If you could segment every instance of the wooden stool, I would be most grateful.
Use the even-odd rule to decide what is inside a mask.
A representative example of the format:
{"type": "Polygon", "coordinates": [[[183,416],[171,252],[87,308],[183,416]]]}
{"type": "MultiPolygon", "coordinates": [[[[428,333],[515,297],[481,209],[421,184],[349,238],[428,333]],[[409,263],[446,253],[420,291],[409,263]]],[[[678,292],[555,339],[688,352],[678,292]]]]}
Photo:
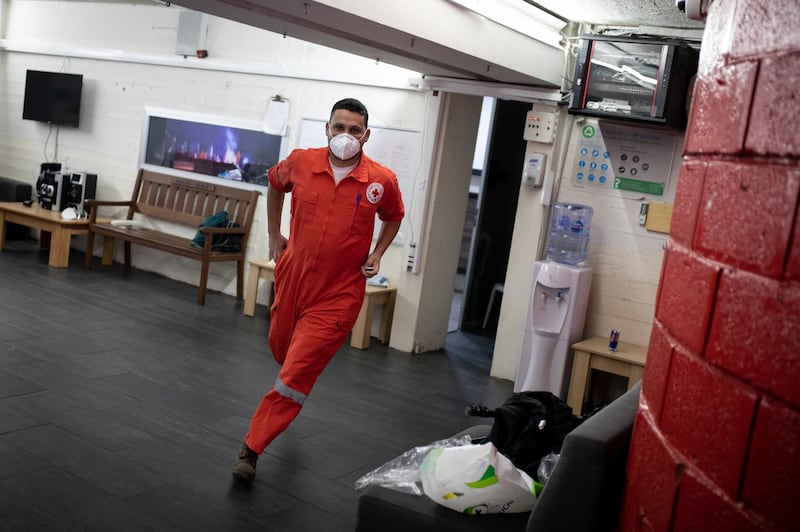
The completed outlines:
{"type": "Polygon", "coordinates": [[[359,349],[365,349],[369,347],[371,334],[372,320],[372,313],[375,306],[385,305],[377,338],[384,344],[388,343],[390,335],[397,288],[373,286],[368,284],[362,306],[351,335],[351,347],[359,349]]]}
{"type": "Polygon", "coordinates": [[[271,285],[274,283],[274,269],[275,265],[274,261],[265,259],[253,259],[249,261],[248,279],[244,297],[244,314],[248,316],[254,316],[258,290],[259,280],[262,279],[269,281],[271,285]]]}
{"type": "Polygon", "coordinates": [[[573,362],[567,402],[575,415],[580,415],[591,381],[591,370],[594,369],[628,378],[627,389],[632,388],[635,383],[642,378],[646,357],[646,347],[625,342],[619,342],[617,350],[612,352],[608,350],[609,338],[597,336],[571,345],[575,352],[573,362]]]}

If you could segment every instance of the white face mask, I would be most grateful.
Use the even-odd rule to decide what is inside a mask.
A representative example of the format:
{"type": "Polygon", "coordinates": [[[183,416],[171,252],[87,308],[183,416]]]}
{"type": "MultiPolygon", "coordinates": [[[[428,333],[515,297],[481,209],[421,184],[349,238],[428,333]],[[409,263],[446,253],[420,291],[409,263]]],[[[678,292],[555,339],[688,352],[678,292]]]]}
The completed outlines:
{"type": "Polygon", "coordinates": [[[329,148],[335,157],[341,160],[347,160],[352,158],[359,154],[361,150],[361,145],[360,140],[347,133],[342,133],[332,137],[329,141],[329,148]]]}

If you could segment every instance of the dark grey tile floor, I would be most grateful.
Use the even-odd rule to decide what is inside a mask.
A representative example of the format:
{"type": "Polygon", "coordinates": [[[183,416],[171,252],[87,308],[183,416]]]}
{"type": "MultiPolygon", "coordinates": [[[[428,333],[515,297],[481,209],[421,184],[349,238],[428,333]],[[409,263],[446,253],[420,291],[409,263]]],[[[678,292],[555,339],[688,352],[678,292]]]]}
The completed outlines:
{"type": "Polygon", "coordinates": [[[475,401],[497,406],[512,393],[512,382],[488,377],[491,347],[490,339],[458,333],[450,334],[446,351],[410,356],[374,342],[369,350],[342,348],[321,378],[294,424],[269,447],[259,461],[259,477],[249,490],[233,482],[230,470],[252,411],[279,371],[268,351],[266,308],[259,305],[255,319],[242,315],[242,304],[229,296],[210,292],[205,306],[196,305],[196,288],[136,269],[126,271],[119,265],[83,270],[81,253],[73,252],[69,269],[48,268],[47,253],[29,241],[9,241],[0,255],[0,531],[132,530],[231,531],[353,531],[357,498],[353,485],[360,476],[411,448],[452,434],[475,421],[462,414],[466,405],[475,401]]]}

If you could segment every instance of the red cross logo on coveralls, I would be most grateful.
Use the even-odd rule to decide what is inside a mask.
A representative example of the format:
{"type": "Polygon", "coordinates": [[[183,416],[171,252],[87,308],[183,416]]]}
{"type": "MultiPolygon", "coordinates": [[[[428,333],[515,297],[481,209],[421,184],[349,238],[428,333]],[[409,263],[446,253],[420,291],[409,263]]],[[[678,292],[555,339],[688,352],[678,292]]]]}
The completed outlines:
{"type": "Polygon", "coordinates": [[[375,204],[380,201],[384,193],[384,188],[382,184],[378,183],[372,183],[367,187],[366,196],[367,199],[370,203],[375,204]]]}

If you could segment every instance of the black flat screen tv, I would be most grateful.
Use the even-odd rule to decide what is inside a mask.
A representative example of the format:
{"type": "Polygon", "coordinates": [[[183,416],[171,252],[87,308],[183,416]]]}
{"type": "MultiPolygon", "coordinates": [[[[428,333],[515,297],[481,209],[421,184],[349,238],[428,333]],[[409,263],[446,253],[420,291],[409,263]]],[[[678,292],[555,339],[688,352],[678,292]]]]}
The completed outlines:
{"type": "Polygon", "coordinates": [[[678,41],[600,36],[582,36],[579,42],[574,81],[568,109],[569,113],[612,119],[635,121],[681,129],[685,128],[687,117],[686,102],[692,76],[696,73],[698,62],[698,51],[686,44],[678,41]]]}
{"type": "Polygon", "coordinates": [[[79,74],[74,74],[27,70],[23,109],[23,119],[49,123],[56,125],[64,125],[78,128],[79,124],[83,76],[79,74]]]}

